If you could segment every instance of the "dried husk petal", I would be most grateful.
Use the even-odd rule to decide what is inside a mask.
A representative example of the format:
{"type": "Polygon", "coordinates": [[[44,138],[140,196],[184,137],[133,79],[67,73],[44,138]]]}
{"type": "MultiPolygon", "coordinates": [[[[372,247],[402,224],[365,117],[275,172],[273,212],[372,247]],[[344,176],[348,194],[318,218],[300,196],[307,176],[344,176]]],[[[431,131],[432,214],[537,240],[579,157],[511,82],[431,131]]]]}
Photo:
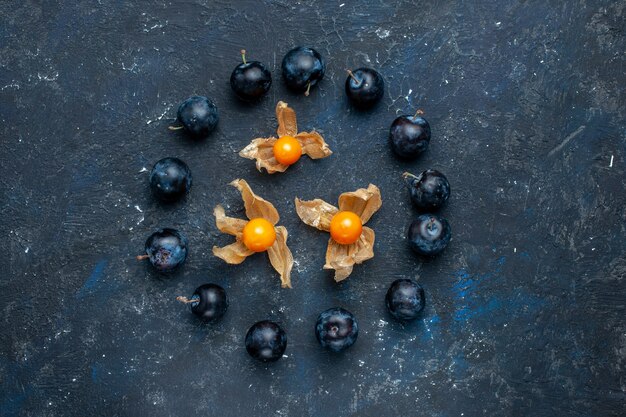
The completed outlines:
{"type": "Polygon", "coordinates": [[[278,123],[277,133],[278,137],[285,136],[296,136],[297,132],[297,121],[296,114],[294,110],[288,106],[288,104],[282,101],[278,101],[276,108],[276,115],[278,123]]]}
{"type": "Polygon", "coordinates": [[[221,248],[216,246],[213,247],[213,254],[223,260],[229,264],[239,264],[243,262],[246,258],[255,253],[248,249],[241,241],[237,240],[236,242],[221,248]]]}
{"type": "Polygon", "coordinates": [[[334,269],[335,273],[334,280],[339,282],[347,278],[352,272],[354,266],[374,257],[373,249],[375,240],[375,233],[371,228],[363,227],[362,233],[358,241],[349,245],[342,245],[330,238],[328,244],[326,255],[326,262],[323,269],[334,269]]]}
{"type": "Polygon", "coordinates": [[[286,243],[288,235],[287,229],[283,226],[278,226],[275,228],[276,234],[276,239],[274,243],[267,251],[271,263],[275,270],[280,274],[281,284],[281,288],[291,288],[291,281],[290,277],[292,268],[294,263],[292,254],[286,243]]]}
{"type": "Polygon", "coordinates": [[[262,171],[263,168],[270,174],[278,172],[284,172],[289,166],[281,164],[274,157],[273,147],[277,139],[273,137],[268,138],[258,138],[253,140],[252,142],[239,152],[239,156],[256,161],[257,170],[262,171]]]}
{"type": "Polygon", "coordinates": [[[382,201],[380,191],[377,186],[370,184],[366,190],[362,188],[352,192],[347,192],[340,195],[339,200],[339,209],[342,211],[349,211],[353,212],[359,216],[364,225],[371,217],[382,205],[382,201]]]}
{"type": "Polygon", "coordinates": [[[247,223],[246,220],[234,218],[226,216],[224,208],[220,204],[214,208],[214,214],[217,228],[222,232],[230,235],[237,236],[241,236],[243,229],[247,223]]]}
{"type": "Polygon", "coordinates": [[[237,188],[240,192],[245,206],[246,214],[249,219],[263,218],[274,225],[279,221],[280,217],[276,209],[273,204],[253,193],[250,187],[246,181],[242,179],[237,179],[229,184],[237,188]]]}
{"type": "MultiPolygon", "coordinates": [[[[276,107],[276,115],[278,122],[277,134],[279,138],[283,136],[292,136],[302,145],[302,154],[308,155],[312,159],[318,159],[330,156],[332,152],[320,134],[314,131],[297,133],[297,121],[295,111],[291,108],[284,101],[279,101],[276,107]]],[[[255,160],[257,169],[261,172],[263,168],[270,174],[287,171],[288,166],[279,163],[274,156],[273,147],[278,139],[273,137],[267,138],[256,138],[252,142],[239,152],[239,156],[249,159],[255,160]]]]}
{"type": "Polygon", "coordinates": [[[298,141],[302,147],[302,153],[308,155],[312,159],[319,159],[324,158],[330,156],[332,152],[323,138],[319,133],[315,131],[305,132],[298,133],[295,137],[298,141]]]}
{"type": "Polygon", "coordinates": [[[330,223],[333,217],[338,211],[336,207],[320,199],[316,199],[308,201],[304,201],[297,198],[296,197],[295,202],[296,211],[301,220],[308,225],[327,232],[330,230],[330,223]]]}

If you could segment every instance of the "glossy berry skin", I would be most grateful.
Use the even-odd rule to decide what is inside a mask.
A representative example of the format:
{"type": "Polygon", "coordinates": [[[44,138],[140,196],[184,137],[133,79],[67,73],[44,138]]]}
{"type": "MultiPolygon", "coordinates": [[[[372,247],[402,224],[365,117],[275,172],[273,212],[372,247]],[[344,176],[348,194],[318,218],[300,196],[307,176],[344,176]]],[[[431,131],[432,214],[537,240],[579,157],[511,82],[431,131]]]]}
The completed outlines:
{"type": "Polygon", "coordinates": [[[261,252],[265,251],[272,246],[276,238],[276,233],[273,225],[265,219],[261,218],[256,218],[249,221],[243,229],[242,239],[245,246],[250,250],[254,252],[261,252]]]}
{"type": "Polygon", "coordinates": [[[315,328],[316,337],[321,346],[332,351],[337,352],[347,349],[355,343],[357,339],[359,331],[356,319],[352,313],[342,308],[336,307],[327,310],[321,313],[318,317],[315,328]]]}
{"type": "Polygon", "coordinates": [[[439,216],[432,214],[422,214],[415,219],[411,224],[408,230],[408,238],[411,249],[418,254],[426,256],[434,256],[442,252],[448,244],[451,238],[451,227],[447,220],[439,216]]]}
{"type": "Polygon", "coordinates": [[[361,235],[362,231],[362,222],[359,216],[352,212],[348,211],[340,211],[333,216],[330,223],[330,232],[331,236],[337,243],[346,245],[347,244],[351,244],[357,241],[361,235]]]}
{"type": "Polygon", "coordinates": [[[239,64],[233,71],[230,78],[230,86],[239,98],[250,101],[258,99],[264,95],[269,91],[272,82],[271,73],[260,61],[250,61],[248,62],[239,64]]]}
{"type": "Polygon", "coordinates": [[[370,68],[360,68],[352,71],[352,76],[348,76],[345,85],[346,94],[354,105],[358,107],[365,108],[370,107],[379,101],[382,97],[384,93],[384,81],[380,73],[370,68]]]}
{"type": "Polygon", "coordinates": [[[145,250],[152,265],[160,272],[167,272],[173,270],[185,262],[187,254],[187,239],[182,233],[175,229],[165,228],[157,231],[149,236],[145,244],[145,250]]]}
{"type": "Polygon", "coordinates": [[[179,105],[177,116],[177,120],[191,136],[198,138],[203,138],[209,135],[215,128],[219,120],[218,110],[214,103],[209,98],[202,96],[192,96],[179,105]]]}
{"type": "Polygon", "coordinates": [[[402,158],[408,159],[412,159],[416,157],[427,149],[431,138],[431,131],[429,123],[423,118],[418,116],[408,116],[404,115],[399,117],[394,120],[390,128],[389,141],[391,147],[395,154],[402,158]]]}
{"type": "Polygon", "coordinates": [[[297,162],[300,158],[302,154],[302,147],[298,141],[294,137],[288,136],[282,136],[274,143],[273,150],[274,156],[279,163],[283,165],[291,165],[297,162]]]}
{"type": "Polygon", "coordinates": [[[255,323],[248,331],[245,338],[245,343],[246,349],[249,355],[258,360],[265,362],[272,362],[278,360],[283,356],[287,346],[287,339],[286,334],[282,328],[276,323],[271,321],[266,320],[255,323]]]}
{"type": "Polygon", "coordinates": [[[214,284],[203,284],[196,289],[191,299],[193,301],[190,305],[192,312],[201,319],[208,322],[221,318],[225,313],[228,307],[228,299],[225,291],[221,286],[214,284]]]}
{"type": "Polygon", "coordinates": [[[448,181],[444,174],[436,170],[429,169],[416,176],[409,174],[404,175],[406,182],[409,187],[411,199],[414,205],[421,210],[430,211],[440,209],[446,202],[449,198],[450,194],[450,186],[448,181]]]}
{"type": "Polygon", "coordinates": [[[151,188],[154,195],[161,200],[169,202],[175,201],[185,196],[190,190],[192,183],[192,176],[189,168],[181,159],[169,157],[158,161],[151,170],[149,179],[151,188]]]}
{"type": "Polygon", "coordinates": [[[282,75],[286,85],[290,89],[297,92],[305,92],[309,87],[309,83],[312,87],[324,78],[325,70],[325,63],[322,57],[316,50],[306,47],[296,47],[289,51],[284,57],[282,63],[282,75]]]}
{"type": "Polygon", "coordinates": [[[386,294],[386,305],[389,312],[396,320],[403,321],[408,321],[413,320],[418,317],[420,312],[423,310],[425,303],[425,297],[423,288],[416,282],[410,279],[398,279],[391,284],[386,294]]]}

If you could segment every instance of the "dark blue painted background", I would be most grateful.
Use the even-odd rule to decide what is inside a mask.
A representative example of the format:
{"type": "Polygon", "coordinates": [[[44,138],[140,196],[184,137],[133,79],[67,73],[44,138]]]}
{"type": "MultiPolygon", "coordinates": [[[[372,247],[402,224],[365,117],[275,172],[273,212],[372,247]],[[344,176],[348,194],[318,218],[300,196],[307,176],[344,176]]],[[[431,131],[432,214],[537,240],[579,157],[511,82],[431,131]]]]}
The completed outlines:
{"type": "Polygon", "coordinates": [[[250,416],[375,416],[408,415],[449,416],[601,416],[626,414],[626,206],[625,1],[441,1],[437,2],[331,1],[4,1],[0,3],[0,230],[3,236],[4,267],[0,279],[0,416],[172,416],[195,415],[250,416]],[[366,186],[371,181],[382,189],[383,207],[368,224],[376,231],[376,257],[339,285],[321,268],[328,235],[301,224],[294,213],[293,198],[336,200],[340,193],[366,186]],[[244,215],[238,193],[226,184],[239,176],[248,180],[256,192],[275,203],[290,234],[288,243],[296,258],[292,290],[284,290],[263,254],[231,268],[212,256],[210,247],[231,241],[216,231],[211,212],[216,203],[225,204],[229,213],[244,215]],[[411,255],[403,235],[414,214],[399,174],[433,167],[444,171],[452,183],[453,197],[443,212],[453,226],[453,242],[439,259],[423,260],[411,255]],[[335,153],[323,161],[303,160],[283,175],[264,175],[235,153],[253,138],[270,135],[275,130],[274,106],[281,98],[296,109],[302,130],[319,129],[335,153]],[[149,233],[164,225],[182,229],[191,240],[187,265],[170,277],[160,277],[135,259],[149,233]],[[279,79],[279,63],[287,49],[302,44],[316,47],[328,61],[327,76],[308,98],[287,92],[279,79]],[[220,127],[210,139],[196,144],[166,129],[179,101],[198,92],[213,97],[221,112],[220,127]],[[385,139],[394,116],[414,111],[423,108],[434,132],[429,152],[413,163],[401,163],[390,154],[385,139]],[[194,174],[194,186],[186,202],[164,208],[149,193],[146,170],[165,155],[184,158],[194,174]],[[356,313],[362,332],[356,345],[343,355],[331,355],[319,349],[312,330],[317,313],[336,304],[356,313]],[[275,81],[269,96],[255,106],[238,103],[227,84],[242,47],[272,68],[275,81]],[[264,317],[280,321],[289,335],[287,358],[267,367],[246,356],[242,340],[249,325],[264,317]],[[382,297],[393,279],[417,277],[427,291],[427,307],[421,320],[406,326],[394,323],[386,313],[382,297]],[[387,80],[387,94],[377,109],[363,114],[350,108],[343,94],[345,69],[365,65],[377,68],[387,80]],[[199,325],[175,299],[207,281],[226,287],[232,304],[223,321],[211,326],[199,325]]]}

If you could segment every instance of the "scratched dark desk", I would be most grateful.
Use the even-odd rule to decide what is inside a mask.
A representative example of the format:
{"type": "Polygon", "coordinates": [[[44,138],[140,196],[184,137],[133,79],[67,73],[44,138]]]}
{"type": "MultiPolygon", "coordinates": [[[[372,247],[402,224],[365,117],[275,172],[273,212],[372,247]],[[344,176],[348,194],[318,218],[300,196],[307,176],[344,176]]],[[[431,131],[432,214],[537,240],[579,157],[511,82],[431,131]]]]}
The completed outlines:
{"type": "Polygon", "coordinates": [[[177,416],[190,415],[253,416],[521,415],[600,416],[626,413],[625,178],[624,1],[532,2],[390,2],[317,1],[165,2],[96,0],[79,2],[2,2],[0,41],[1,227],[6,261],[0,283],[1,320],[0,363],[0,415],[5,416],[177,416]],[[382,189],[383,207],[370,222],[377,235],[375,259],[357,268],[347,282],[335,285],[329,272],[321,270],[327,236],[298,222],[292,199],[320,197],[333,202],[341,192],[365,186],[371,181],[382,189]],[[237,177],[246,178],[257,192],[275,203],[290,234],[288,242],[296,259],[293,290],[283,290],[264,255],[232,268],[211,255],[211,246],[230,241],[216,230],[210,210],[220,202],[240,216],[243,212],[237,192],[226,184],[237,177]],[[453,241],[443,255],[429,262],[411,255],[403,234],[415,214],[399,176],[404,170],[418,171],[431,167],[444,171],[452,183],[453,198],[443,213],[453,225],[453,241]],[[264,175],[235,153],[253,138],[270,134],[275,130],[274,105],[282,98],[297,110],[301,128],[321,130],[336,154],[324,161],[303,160],[283,175],[264,175]],[[164,279],[135,259],[150,232],[165,225],[182,229],[190,238],[190,257],[181,270],[164,279]],[[280,79],[279,64],[285,51],[298,44],[314,46],[328,59],[327,76],[308,98],[287,92],[280,79]],[[424,108],[434,134],[429,152],[413,163],[401,163],[391,155],[386,142],[388,127],[396,114],[413,112],[424,108]],[[213,97],[222,113],[219,128],[209,140],[195,143],[166,129],[180,101],[195,92],[213,97]],[[187,160],[195,177],[192,192],[184,203],[164,207],[151,197],[145,170],[165,155],[187,160]],[[356,313],[362,330],[357,344],[343,355],[323,353],[315,341],[312,322],[320,311],[338,304],[356,313]],[[234,98],[227,81],[243,47],[273,69],[274,82],[269,96],[256,105],[243,105],[234,98]],[[271,366],[256,363],[245,354],[243,337],[250,324],[266,317],[282,322],[289,336],[288,356],[271,366]],[[392,279],[416,276],[426,289],[427,305],[422,319],[404,327],[392,321],[384,308],[383,296],[392,279]],[[380,69],[388,82],[385,99],[374,111],[353,111],[343,93],[345,69],[365,65],[380,69]],[[199,325],[175,299],[207,281],[225,286],[232,302],[225,319],[212,326],[199,325]]]}

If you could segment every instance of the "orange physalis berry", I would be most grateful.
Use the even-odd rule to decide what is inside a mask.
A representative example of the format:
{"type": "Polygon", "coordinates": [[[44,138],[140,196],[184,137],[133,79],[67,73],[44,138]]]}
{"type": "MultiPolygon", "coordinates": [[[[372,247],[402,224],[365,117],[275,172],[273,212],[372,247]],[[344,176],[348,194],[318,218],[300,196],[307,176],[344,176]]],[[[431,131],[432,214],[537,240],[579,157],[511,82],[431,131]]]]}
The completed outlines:
{"type": "Polygon", "coordinates": [[[294,137],[290,136],[281,136],[275,143],[273,147],[273,151],[275,159],[282,165],[291,165],[298,161],[302,154],[302,148],[299,142],[294,137]]]}
{"type": "Polygon", "coordinates": [[[276,233],[273,225],[265,219],[261,218],[256,218],[249,221],[243,229],[243,235],[242,239],[245,246],[250,250],[256,252],[263,252],[273,245],[276,239],[276,233]]]}
{"type": "Polygon", "coordinates": [[[361,235],[362,231],[362,222],[359,216],[352,212],[348,211],[340,211],[332,217],[330,224],[330,234],[335,241],[340,244],[351,244],[357,241],[361,235]]]}

